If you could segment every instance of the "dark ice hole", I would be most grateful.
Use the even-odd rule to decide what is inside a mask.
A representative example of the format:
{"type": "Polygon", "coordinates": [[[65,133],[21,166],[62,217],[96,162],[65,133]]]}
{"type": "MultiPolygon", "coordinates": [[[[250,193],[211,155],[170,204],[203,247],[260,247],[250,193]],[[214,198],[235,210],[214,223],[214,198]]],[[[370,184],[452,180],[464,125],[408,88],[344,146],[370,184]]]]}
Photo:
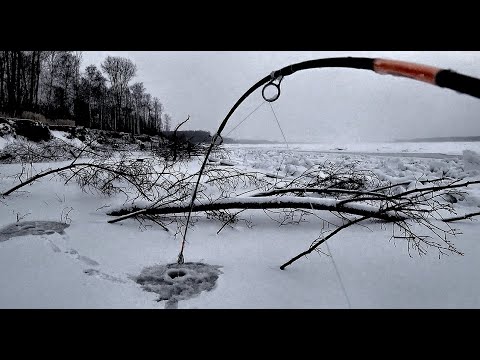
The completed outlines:
{"type": "Polygon", "coordinates": [[[167,273],[170,278],[174,279],[178,277],[182,277],[186,275],[186,272],[180,269],[176,270],[171,270],[167,273]]]}

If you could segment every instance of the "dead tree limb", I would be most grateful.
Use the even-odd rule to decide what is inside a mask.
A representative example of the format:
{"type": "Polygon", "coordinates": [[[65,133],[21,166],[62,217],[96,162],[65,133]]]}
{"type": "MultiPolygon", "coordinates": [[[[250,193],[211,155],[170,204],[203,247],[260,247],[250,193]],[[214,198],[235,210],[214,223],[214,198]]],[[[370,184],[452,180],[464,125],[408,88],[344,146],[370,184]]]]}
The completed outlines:
{"type": "Polygon", "coordinates": [[[416,182],[422,184],[440,182],[450,180],[448,181],[452,181],[452,179],[446,178],[436,178],[438,179],[422,180],[411,180],[403,182],[395,183],[389,185],[376,188],[371,190],[372,191],[377,192],[386,190],[399,186],[407,186],[411,184],[412,182],[416,182]]]}
{"type": "Polygon", "coordinates": [[[71,164],[60,168],[54,169],[39,173],[15,186],[2,194],[2,196],[6,196],[22,187],[23,187],[43,177],[47,176],[51,174],[58,173],[65,170],[71,169],[75,167],[86,165],[88,165],[84,163],[79,163],[75,164],[71,164]]]}
{"type": "Polygon", "coordinates": [[[17,185],[5,192],[0,195],[6,196],[15,191],[35,181],[51,174],[60,173],[66,170],[71,170],[75,168],[81,167],[86,168],[94,168],[112,173],[122,178],[133,185],[139,187],[132,181],[133,175],[122,171],[117,170],[113,167],[115,164],[110,167],[107,165],[103,165],[92,163],[72,163],[63,167],[62,167],[41,172],[31,177],[17,185]]]}
{"type": "MultiPolygon", "coordinates": [[[[397,198],[404,197],[407,195],[414,193],[422,193],[422,195],[425,195],[425,193],[430,192],[436,192],[442,190],[457,188],[463,187],[467,187],[470,185],[476,184],[480,184],[480,180],[476,180],[478,181],[468,181],[463,183],[457,184],[452,183],[450,184],[425,188],[417,188],[410,190],[404,192],[396,195],[390,196],[390,198],[397,198]]],[[[456,182],[459,180],[455,181],[456,182]]]]}
{"type": "Polygon", "coordinates": [[[332,237],[342,230],[350,226],[360,222],[369,218],[369,216],[363,216],[365,217],[358,218],[354,220],[352,220],[344,224],[336,229],[324,238],[316,243],[307,250],[297,255],[285,263],[280,266],[280,269],[283,270],[288,266],[302,257],[309,254],[314,251],[319,246],[330,238],[332,237]]]}
{"type": "MultiPolygon", "coordinates": [[[[360,207],[354,204],[346,206],[338,206],[338,201],[333,199],[326,199],[286,196],[278,198],[265,197],[245,198],[227,198],[203,204],[197,202],[193,204],[192,212],[213,211],[233,209],[284,209],[288,208],[295,209],[320,210],[347,213],[374,218],[390,222],[406,220],[407,217],[400,215],[393,211],[389,212],[382,212],[378,207],[362,204],[360,207]]],[[[108,213],[113,216],[122,215],[118,218],[108,221],[108,223],[114,223],[132,217],[143,214],[154,215],[160,215],[189,212],[190,208],[190,204],[184,204],[178,205],[173,204],[165,206],[138,210],[132,213],[123,214],[119,211],[108,213]]]]}
{"type": "Polygon", "coordinates": [[[466,215],[454,217],[443,219],[444,222],[450,222],[467,219],[470,218],[480,215],[480,212],[473,212],[475,213],[464,214],[466,215]]]}
{"type": "Polygon", "coordinates": [[[176,134],[179,128],[188,121],[190,116],[188,115],[187,119],[177,125],[176,128],[175,128],[173,133],[175,134],[174,136],[176,137],[176,134]]]}
{"type": "Polygon", "coordinates": [[[369,195],[378,196],[386,196],[382,194],[377,192],[345,189],[327,188],[311,188],[293,187],[291,188],[276,189],[269,191],[256,193],[249,196],[254,197],[260,197],[278,195],[288,193],[306,193],[329,194],[337,193],[342,194],[369,195]]]}

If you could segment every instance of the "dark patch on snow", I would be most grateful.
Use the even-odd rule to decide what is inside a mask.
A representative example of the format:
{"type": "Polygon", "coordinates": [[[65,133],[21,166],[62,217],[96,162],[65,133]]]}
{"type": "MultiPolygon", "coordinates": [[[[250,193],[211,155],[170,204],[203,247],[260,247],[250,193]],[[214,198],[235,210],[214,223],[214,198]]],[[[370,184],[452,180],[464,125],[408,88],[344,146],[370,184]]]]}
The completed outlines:
{"type": "Polygon", "coordinates": [[[139,276],[132,278],[146,291],[153,292],[159,294],[157,301],[161,301],[166,300],[165,308],[177,308],[178,301],[188,299],[197,296],[203,291],[210,291],[215,287],[217,279],[222,272],[219,270],[220,266],[189,262],[190,263],[178,264],[157,265],[144,268],[139,276]]]}
{"type": "Polygon", "coordinates": [[[227,160],[221,160],[219,164],[221,165],[228,166],[235,166],[236,164],[235,162],[227,160]]]}
{"type": "Polygon", "coordinates": [[[65,234],[64,229],[70,226],[69,224],[53,221],[22,221],[24,222],[19,222],[8,225],[0,229],[0,242],[8,240],[13,237],[19,236],[30,235],[48,235],[52,234],[56,232],[60,234],[65,234]]]}
{"type": "Polygon", "coordinates": [[[93,266],[99,266],[100,264],[96,261],[86,256],[80,255],[79,255],[77,259],[88,265],[93,266]]]}
{"type": "Polygon", "coordinates": [[[100,270],[93,269],[89,268],[91,269],[85,269],[83,272],[87,275],[96,277],[101,279],[110,281],[118,283],[124,283],[126,282],[122,279],[105,273],[98,271],[100,270]]]}

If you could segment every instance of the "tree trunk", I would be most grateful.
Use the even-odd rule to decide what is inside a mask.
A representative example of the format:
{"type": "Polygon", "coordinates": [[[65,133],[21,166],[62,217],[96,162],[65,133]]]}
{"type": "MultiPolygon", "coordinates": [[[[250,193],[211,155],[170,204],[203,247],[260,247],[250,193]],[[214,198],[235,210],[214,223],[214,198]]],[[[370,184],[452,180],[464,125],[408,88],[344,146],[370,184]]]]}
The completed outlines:
{"type": "Polygon", "coordinates": [[[41,51],[37,51],[36,71],[35,93],[35,110],[38,111],[38,97],[40,77],[41,67],[41,61],[40,59],[41,51]]]}
{"type": "Polygon", "coordinates": [[[20,115],[21,97],[22,99],[21,88],[21,81],[22,77],[21,70],[23,67],[23,59],[22,52],[18,50],[17,55],[17,66],[16,85],[15,83],[16,88],[15,95],[16,93],[15,102],[15,109],[14,113],[17,117],[18,116],[20,115]]]}
{"type": "Polygon", "coordinates": [[[47,101],[47,105],[50,113],[52,110],[52,102],[53,88],[53,84],[55,73],[55,57],[56,53],[52,51],[50,55],[50,77],[47,101]]]}
{"type": "MultiPolygon", "coordinates": [[[[191,212],[214,211],[232,209],[282,209],[286,208],[312,210],[321,210],[338,212],[370,217],[388,221],[398,221],[405,220],[406,218],[393,212],[381,212],[380,209],[373,206],[360,206],[350,205],[338,206],[338,201],[325,201],[325,199],[302,197],[283,197],[227,198],[206,204],[194,203],[191,212]]],[[[118,218],[108,221],[110,224],[136,215],[145,214],[159,215],[163,214],[188,213],[191,205],[187,204],[178,205],[172,204],[160,207],[143,209],[132,213],[128,213],[119,211],[108,214],[114,216],[123,215],[118,218]]]]}
{"type": "Polygon", "coordinates": [[[16,80],[17,68],[17,57],[14,51],[8,51],[6,56],[7,62],[6,61],[7,79],[7,106],[8,112],[14,114],[16,107],[16,84],[17,78],[16,80]]]}
{"type": "Polygon", "coordinates": [[[91,101],[89,96],[88,107],[89,125],[90,129],[92,127],[92,123],[91,108],[91,101]]]}
{"type": "Polygon", "coordinates": [[[3,109],[4,103],[4,82],[5,64],[4,66],[5,60],[4,62],[5,52],[3,51],[1,52],[0,53],[0,109],[3,109]]]}
{"type": "Polygon", "coordinates": [[[36,51],[33,51],[31,56],[30,73],[30,79],[29,98],[29,108],[31,109],[33,105],[34,99],[35,79],[35,72],[36,66],[35,62],[36,56],[36,51]]]}

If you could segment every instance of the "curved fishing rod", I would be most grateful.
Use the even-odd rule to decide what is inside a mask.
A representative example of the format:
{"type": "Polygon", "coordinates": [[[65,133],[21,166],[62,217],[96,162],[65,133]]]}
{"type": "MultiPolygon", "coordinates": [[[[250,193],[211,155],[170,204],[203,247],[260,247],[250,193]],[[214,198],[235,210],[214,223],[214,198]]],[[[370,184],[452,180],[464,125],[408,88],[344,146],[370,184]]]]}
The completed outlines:
{"type": "Polygon", "coordinates": [[[311,60],[289,65],[273,72],[269,75],[261,79],[243,94],[230,110],[214,135],[205,155],[192,196],[188,215],[179,255],[177,260],[178,264],[183,264],[184,260],[183,253],[190,219],[200,180],[212,149],[219,138],[221,139],[221,133],[233,113],[244,100],[252,93],[263,85],[262,94],[263,98],[269,102],[274,102],[280,97],[280,84],[284,77],[292,74],[298,71],[317,68],[330,68],[335,67],[360,69],[373,71],[379,74],[385,74],[410,78],[416,80],[426,82],[440,87],[447,88],[465,94],[480,98],[480,79],[475,78],[448,70],[426,65],[408,62],[376,58],[344,57],[326,58],[311,60]],[[267,89],[269,92],[273,90],[274,94],[268,98],[266,94],[267,89]]]}

